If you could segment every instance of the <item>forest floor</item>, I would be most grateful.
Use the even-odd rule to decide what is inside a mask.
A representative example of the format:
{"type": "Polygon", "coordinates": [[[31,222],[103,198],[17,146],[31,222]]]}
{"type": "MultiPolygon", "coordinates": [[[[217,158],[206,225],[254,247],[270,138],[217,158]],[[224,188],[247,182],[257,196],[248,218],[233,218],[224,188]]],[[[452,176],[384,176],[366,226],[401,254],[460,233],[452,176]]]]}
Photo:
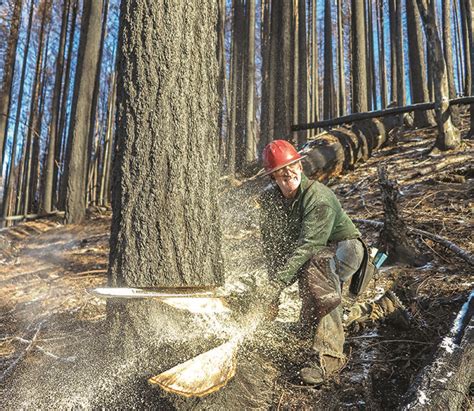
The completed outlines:
{"type": "MultiPolygon", "coordinates": [[[[98,383],[93,375],[73,383],[70,374],[79,372],[83,364],[91,360],[88,356],[89,347],[105,329],[106,302],[86,293],[85,289],[106,284],[111,213],[92,212],[83,224],[66,226],[56,218],[28,222],[0,231],[0,403],[3,409],[35,409],[92,408],[102,405],[97,399],[101,390],[112,396],[117,388],[112,381],[98,383]]],[[[298,352],[284,353],[274,391],[273,409],[395,409],[419,371],[428,363],[473,287],[472,266],[432,240],[418,236],[412,236],[420,252],[431,257],[430,263],[418,268],[397,265],[384,267],[382,278],[360,298],[371,302],[389,289],[393,290],[405,305],[412,318],[409,327],[402,327],[389,319],[371,322],[347,331],[348,364],[335,380],[318,389],[302,387],[295,376],[306,358],[298,352]]],[[[354,170],[328,182],[350,216],[355,218],[383,221],[383,210],[378,186],[377,165],[383,162],[388,166],[390,178],[397,180],[401,193],[399,207],[406,224],[444,237],[473,254],[474,248],[472,221],[474,214],[474,141],[465,140],[459,149],[438,155],[428,155],[436,130],[431,128],[420,130],[399,130],[388,145],[354,170]]],[[[259,235],[255,219],[256,208],[253,197],[243,189],[228,186],[223,192],[225,254],[228,272],[237,277],[262,272],[254,268],[262,263],[255,246],[259,235]]],[[[289,289],[282,300],[280,321],[292,321],[297,313],[298,301],[296,289],[289,289]]],[[[358,225],[370,244],[377,243],[378,230],[368,225],[358,225]]],[[[140,398],[130,398],[130,408],[142,408],[140,398]]],[[[466,409],[472,406],[472,398],[466,398],[466,409]]]]}

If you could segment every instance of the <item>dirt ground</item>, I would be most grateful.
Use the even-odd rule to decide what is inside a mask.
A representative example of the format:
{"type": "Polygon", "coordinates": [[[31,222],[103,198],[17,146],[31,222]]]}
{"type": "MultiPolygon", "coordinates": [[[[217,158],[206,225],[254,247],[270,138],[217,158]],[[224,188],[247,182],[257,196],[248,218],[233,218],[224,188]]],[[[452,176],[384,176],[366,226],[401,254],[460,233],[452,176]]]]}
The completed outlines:
{"type": "MultiPolygon", "coordinates": [[[[63,226],[58,218],[28,222],[0,231],[0,402],[4,409],[95,408],[105,404],[97,400],[100,390],[114,396],[114,381],[96,383],[88,351],[106,329],[106,302],[87,294],[85,289],[106,284],[110,212],[91,212],[84,224],[63,226]],[[85,379],[78,385],[71,384],[70,373],[82,373],[85,379]]],[[[303,363],[305,342],[301,343],[301,352],[284,353],[288,361],[279,364],[280,375],[275,386],[273,409],[393,409],[397,407],[419,371],[428,363],[443,337],[447,334],[458,311],[473,288],[472,266],[432,240],[412,235],[420,253],[428,255],[432,261],[418,268],[397,265],[384,267],[382,276],[359,300],[371,301],[391,288],[404,304],[411,319],[407,328],[391,318],[368,322],[347,331],[347,365],[335,380],[318,389],[302,387],[295,376],[303,363]]],[[[397,180],[401,192],[400,209],[406,224],[441,236],[474,254],[472,221],[474,212],[474,142],[466,140],[458,150],[438,155],[428,155],[436,129],[394,131],[390,144],[354,170],[328,182],[352,218],[383,221],[383,212],[378,185],[377,165],[383,162],[388,166],[390,178],[397,180]]],[[[254,215],[256,211],[253,199],[228,186],[223,192],[226,264],[230,275],[241,276],[262,264],[255,246],[259,235],[254,215]]],[[[286,310],[295,314],[298,300],[295,290],[285,293],[279,320],[285,319],[286,310]]],[[[379,230],[370,225],[358,224],[369,243],[376,244],[379,230]]],[[[130,407],[145,408],[139,398],[131,398],[130,407]]],[[[472,397],[466,399],[466,409],[472,408],[472,397]]]]}

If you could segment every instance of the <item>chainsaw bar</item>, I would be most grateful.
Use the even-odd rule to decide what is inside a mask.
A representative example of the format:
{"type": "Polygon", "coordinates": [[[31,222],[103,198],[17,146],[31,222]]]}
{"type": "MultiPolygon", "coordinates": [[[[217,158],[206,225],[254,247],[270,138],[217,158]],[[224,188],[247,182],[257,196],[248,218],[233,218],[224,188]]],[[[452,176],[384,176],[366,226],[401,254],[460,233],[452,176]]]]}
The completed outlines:
{"type": "Polygon", "coordinates": [[[212,287],[168,287],[146,288],[113,287],[98,287],[87,289],[87,292],[95,296],[106,298],[181,298],[216,297],[225,297],[225,295],[216,288],[212,287]]]}

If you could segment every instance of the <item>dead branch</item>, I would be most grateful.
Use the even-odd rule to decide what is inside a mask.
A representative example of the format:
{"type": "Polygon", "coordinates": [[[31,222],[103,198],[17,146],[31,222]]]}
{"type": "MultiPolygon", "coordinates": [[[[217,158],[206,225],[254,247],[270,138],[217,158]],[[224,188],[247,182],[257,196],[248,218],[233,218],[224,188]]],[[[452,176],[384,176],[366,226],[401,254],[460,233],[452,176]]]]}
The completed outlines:
{"type": "MultiPolygon", "coordinates": [[[[428,238],[444,246],[471,265],[474,265],[474,255],[468,251],[463,249],[452,242],[443,237],[436,235],[426,231],[407,226],[408,231],[411,233],[417,234],[428,238]]],[[[359,219],[356,218],[352,220],[358,223],[370,225],[381,228],[384,225],[383,222],[373,220],[359,219]]]]}
{"type": "MultiPolygon", "coordinates": [[[[77,358],[73,356],[65,357],[61,357],[48,351],[40,345],[36,345],[34,348],[51,358],[64,362],[74,362],[77,358]]],[[[23,343],[32,344],[32,340],[28,340],[20,337],[14,337],[13,339],[23,343]]]]}
{"type": "Polygon", "coordinates": [[[33,336],[33,337],[26,348],[8,367],[1,375],[0,373],[0,382],[1,382],[8,377],[19,363],[28,353],[33,347],[36,341],[43,324],[45,320],[42,320],[38,325],[33,336]]]}

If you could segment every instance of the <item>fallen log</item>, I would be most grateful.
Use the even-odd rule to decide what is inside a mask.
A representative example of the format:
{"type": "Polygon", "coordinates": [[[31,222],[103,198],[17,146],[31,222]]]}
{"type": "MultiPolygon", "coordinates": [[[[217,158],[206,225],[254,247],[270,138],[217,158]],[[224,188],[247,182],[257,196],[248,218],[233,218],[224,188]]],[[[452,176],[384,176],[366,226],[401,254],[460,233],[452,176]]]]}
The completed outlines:
{"type": "MultiPolygon", "coordinates": [[[[412,233],[420,235],[429,238],[434,241],[444,246],[450,250],[465,261],[469,263],[470,265],[474,265],[474,255],[468,251],[460,247],[454,243],[442,237],[423,230],[407,226],[407,230],[412,233]]],[[[354,218],[352,221],[363,224],[371,225],[377,227],[383,227],[383,222],[372,220],[361,219],[354,218]]]]}
{"type": "Polygon", "coordinates": [[[316,139],[309,142],[304,146],[302,151],[306,156],[302,161],[305,174],[314,179],[320,180],[326,180],[330,177],[340,174],[344,170],[348,170],[353,169],[356,164],[366,160],[371,156],[373,151],[379,148],[386,142],[390,131],[399,124],[398,119],[393,117],[381,120],[375,118],[361,122],[351,128],[343,127],[319,134],[316,139]]]}
{"type": "Polygon", "coordinates": [[[414,383],[407,393],[402,404],[402,410],[424,410],[428,409],[441,410],[452,410],[469,409],[469,389],[474,377],[474,319],[472,315],[474,310],[474,290],[457,315],[449,335],[444,338],[436,352],[433,361],[423,369],[416,378],[414,383]]]}
{"type": "MultiPolygon", "coordinates": [[[[396,115],[421,110],[431,110],[436,108],[437,104],[434,102],[423,102],[401,107],[391,107],[386,109],[360,113],[354,113],[336,118],[333,119],[323,120],[311,123],[292,125],[291,130],[294,131],[300,131],[335,126],[359,121],[396,115]]],[[[449,100],[449,106],[453,105],[470,104],[474,102],[474,96],[467,96],[449,100]]]]}

